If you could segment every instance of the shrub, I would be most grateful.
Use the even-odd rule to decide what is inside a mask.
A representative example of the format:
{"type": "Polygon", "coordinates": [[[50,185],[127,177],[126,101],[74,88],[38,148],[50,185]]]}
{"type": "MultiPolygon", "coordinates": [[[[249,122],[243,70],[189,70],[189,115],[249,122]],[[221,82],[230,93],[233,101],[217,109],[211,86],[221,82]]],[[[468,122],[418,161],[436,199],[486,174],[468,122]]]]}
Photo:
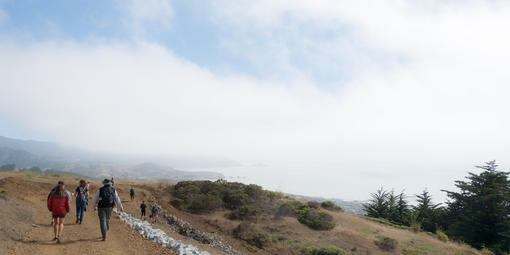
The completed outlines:
{"type": "Polygon", "coordinates": [[[446,242],[450,241],[449,240],[449,238],[447,234],[442,231],[438,229],[436,232],[436,234],[439,240],[446,242]]]}
{"type": "Polygon", "coordinates": [[[487,248],[485,246],[483,249],[482,247],[481,254],[484,255],[494,255],[494,253],[487,248]]]}
{"type": "Polygon", "coordinates": [[[258,252],[258,249],[255,247],[246,243],[247,244],[243,244],[243,246],[250,252],[254,252],[252,253],[258,252]]]}
{"type": "Polygon", "coordinates": [[[318,230],[329,230],[337,226],[331,221],[333,220],[332,216],[324,212],[320,212],[309,207],[305,207],[297,210],[298,217],[298,221],[303,224],[313,229],[318,230]]]}
{"type": "Polygon", "coordinates": [[[295,207],[292,204],[288,203],[281,203],[276,212],[276,216],[294,216],[296,215],[295,211],[295,207]]]}
{"type": "Polygon", "coordinates": [[[307,255],[350,255],[350,253],[346,251],[345,250],[332,245],[327,245],[329,246],[320,247],[312,246],[306,247],[303,252],[307,255]]]}
{"type": "Polygon", "coordinates": [[[175,198],[171,200],[170,203],[172,206],[178,209],[182,209],[185,203],[184,200],[177,198],[175,198]]]}
{"type": "Polygon", "coordinates": [[[232,213],[232,218],[243,218],[243,210],[243,206],[250,206],[255,209],[251,211],[267,211],[273,213],[275,209],[275,205],[272,201],[282,196],[281,194],[264,190],[259,186],[253,184],[249,185],[235,182],[228,182],[224,180],[216,181],[183,181],[178,183],[172,187],[171,192],[175,198],[182,200],[174,202],[177,208],[188,211],[192,213],[198,213],[211,212],[218,209],[223,208],[231,210],[239,210],[232,213]]]}
{"type": "Polygon", "coordinates": [[[320,207],[320,203],[316,201],[308,201],[308,207],[315,209],[318,209],[320,207]]]}
{"type": "Polygon", "coordinates": [[[416,233],[416,232],[420,232],[421,230],[421,224],[418,222],[413,222],[412,224],[411,222],[410,229],[411,230],[416,233]]]}
{"type": "Polygon", "coordinates": [[[187,208],[190,212],[195,213],[203,213],[213,211],[220,208],[221,206],[221,199],[213,195],[207,194],[201,194],[196,196],[196,197],[187,208]]]}
{"type": "Polygon", "coordinates": [[[233,211],[228,214],[227,213],[227,218],[233,220],[239,220],[252,219],[253,217],[258,215],[259,211],[250,206],[241,206],[240,208],[233,211]]]}
{"type": "Polygon", "coordinates": [[[386,251],[390,251],[394,250],[397,246],[398,245],[398,241],[394,239],[389,237],[382,236],[378,238],[380,239],[374,241],[375,245],[379,247],[381,250],[386,251]]]}
{"type": "Polygon", "coordinates": [[[254,246],[260,249],[263,249],[270,241],[269,235],[266,233],[257,229],[251,224],[244,222],[240,224],[233,230],[233,235],[234,237],[245,241],[249,244],[254,246]]]}
{"type": "Polygon", "coordinates": [[[342,208],[331,201],[325,201],[321,203],[322,208],[327,209],[325,210],[336,211],[343,211],[343,209],[342,208]]]}

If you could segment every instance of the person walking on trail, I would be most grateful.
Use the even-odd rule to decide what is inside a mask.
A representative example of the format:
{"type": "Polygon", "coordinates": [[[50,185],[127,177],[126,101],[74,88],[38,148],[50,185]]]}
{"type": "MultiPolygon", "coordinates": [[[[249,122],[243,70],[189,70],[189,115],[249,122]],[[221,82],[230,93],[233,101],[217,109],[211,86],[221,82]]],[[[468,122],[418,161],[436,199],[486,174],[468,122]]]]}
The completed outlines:
{"type": "Polygon", "coordinates": [[[151,212],[150,218],[151,218],[153,223],[155,223],[159,213],[159,209],[157,205],[153,205],[151,212]]]}
{"type": "Polygon", "coordinates": [[[113,208],[116,204],[118,208],[119,207],[121,212],[125,212],[124,211],[122,204],[117,192],[112,185],[111,180],[105,179],[102,182],[104,186],[99,189],[96,193],[94,199],[94,212],[97,212],[99,218],[102,237],[102,241],[106,241],[107,235],[109,228],[109,223],[113,208]]]}
{"type": "Polygon", "coordinates": [[[131,187],[130,192],[131,201],[133,201],[135,196],[135,192],[133,187],[131,187]]]}
{"type": "Polygon", "coordinates": [[[146,206],[145,201],[142,201],[142,204],[140,205],[141,213],[141,218],[145,219],[146,215],[146,211],[147,205],[146,206]]]}
{"type": "Polygon", "coordinates": [[[80,180],[79,185],[76,189],[75,191],[76,201],[76,224],[82,224],[84,215],[84,212],[88,203],[89,192],[87,183],[84,179],[80,180]]]}
{"type": "MultiPolygon", "coordinates": [[[[65,185],[63,181],[58,181],[57,185],[53,187],[47,197],[47,202],[49,201],[51,197],[56,191],[59,185],[65,185]]],[[[65,190],[65,194],[69,199],[72,203],[71,194],[69,191],[65,190]]],[[[52,214],[51,217],[51,221],[50,225],[53,225],[54,223],[54,219],[52,214]]],[[[64,187],[65,189],[65,186],[64,187]]]]}
{"type": "Polygon", "coordinates": [[[54,225],[54,241],[56,240],[59,244],[64,225],[65,215],[69,212],[70,208],[70,201],[69,197],[65,193],[65,189],[63,184],[59,184],[56,188],[54,193],[50,197],[47,204],[48,210],[52,212],[52,216],[55,220],[54,225]]]}

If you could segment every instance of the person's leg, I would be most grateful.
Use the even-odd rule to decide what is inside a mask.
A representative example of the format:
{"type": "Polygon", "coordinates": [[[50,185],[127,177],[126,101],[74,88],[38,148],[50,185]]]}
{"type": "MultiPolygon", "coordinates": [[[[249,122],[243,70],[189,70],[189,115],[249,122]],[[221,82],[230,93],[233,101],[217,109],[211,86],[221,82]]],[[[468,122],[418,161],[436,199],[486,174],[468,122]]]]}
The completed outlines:
{"type": "Polygon", "coordinates": [[[106,214],[105,209],[107,208],[98,208],[98,215],[100,222],[100,227],[103,240],[106,238],[107,227],[106,226],[106,214]]]}
{"type": "Polygon", "coordinates": [[[52,223],[53,221],[54,233],[54,237],[57,238],[58,236],[58,227],[57,220],[53,218],[52,223]]]}
{"type": "Polygon", "coordinates": [[[81,213],[80,210],[81,205],[80,204],[77,200],[76,203],[76,222],[74,223],[78,223],[81,215],[79,214],[81,213]]]}
{"type": "Polygon", "coordinates": [[[107,232],[109,229],[109,225],[110,219],[113,209],[114,208],[105,208],[107,209],[106,212],[106,220],[107,218],[106,222],[107,232]]]}
{"type": "MultiPolygon", "coordinates": [[[[84,214],[85,203],[83,201],[81,204],[80,202],[79,213],[79,223],[81,224],[83,222],[84,214]]],[[[78,208],[77,209],[78,211],[78,208]]]]}
{"type": "Polygon", "coordinates": [[[64,226],[64,222],[65,218],[63,217],[61,218],[57,218],[59,226],[58,237],[59,238],[61,237],[64,226]]]}

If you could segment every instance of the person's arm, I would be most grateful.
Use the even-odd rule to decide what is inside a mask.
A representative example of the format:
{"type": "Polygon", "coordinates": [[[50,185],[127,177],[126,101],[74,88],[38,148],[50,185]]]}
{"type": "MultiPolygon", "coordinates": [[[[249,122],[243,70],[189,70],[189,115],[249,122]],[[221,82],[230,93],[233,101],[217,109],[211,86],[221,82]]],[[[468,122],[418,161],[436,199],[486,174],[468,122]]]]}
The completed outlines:
{"type": "Polygon", "coordinates": [[[100,190],[97,190],[97,191],[94,197],[93,202],[93,206],[96,210],[97,209],[97,205],[99,201],[100,190]]]}
{"type": "Polygon", "coordinates": [[[47,206],[49,211],[52,211],[52,203],[53,197],[50,196],[48,200],[47,201],[47,206]]]}
{"type": "Polygon", "coordinates": [[[119,207],[122,212],[124,211],[121,201],[116,190],[115,189],[115,194],[114,194],[117,206],[119,207]]]}
{"type": "Polygon", "coordinates": [[[69,198],[66,198],[65,209],[66,207],[66,212],[69,213],[70,209],[70,202],[69,198]]]}

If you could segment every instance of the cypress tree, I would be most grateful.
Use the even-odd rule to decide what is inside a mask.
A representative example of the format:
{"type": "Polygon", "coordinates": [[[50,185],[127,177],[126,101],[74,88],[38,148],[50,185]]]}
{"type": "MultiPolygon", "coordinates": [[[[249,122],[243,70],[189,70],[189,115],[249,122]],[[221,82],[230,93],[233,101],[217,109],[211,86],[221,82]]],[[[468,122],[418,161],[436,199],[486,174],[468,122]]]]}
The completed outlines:
{"type": "Polygon", "coordinates": [[[487,247],[497,254],[502,254],[510,252],[510,183],[508,177],[510,173],[506,172],[497,171],[496,161],[492,161],[483,166],[476,167],[483,170],[480,174],[471,173],[466,177],[468,181],[456,181],[455,185],[459,190],[459,192],[445,191],[450,200],[447,202],[448,208],[446,214],[447,220],[445,220],[449,235],[462,240],[467,243],[477,248],[487,247]]]}

